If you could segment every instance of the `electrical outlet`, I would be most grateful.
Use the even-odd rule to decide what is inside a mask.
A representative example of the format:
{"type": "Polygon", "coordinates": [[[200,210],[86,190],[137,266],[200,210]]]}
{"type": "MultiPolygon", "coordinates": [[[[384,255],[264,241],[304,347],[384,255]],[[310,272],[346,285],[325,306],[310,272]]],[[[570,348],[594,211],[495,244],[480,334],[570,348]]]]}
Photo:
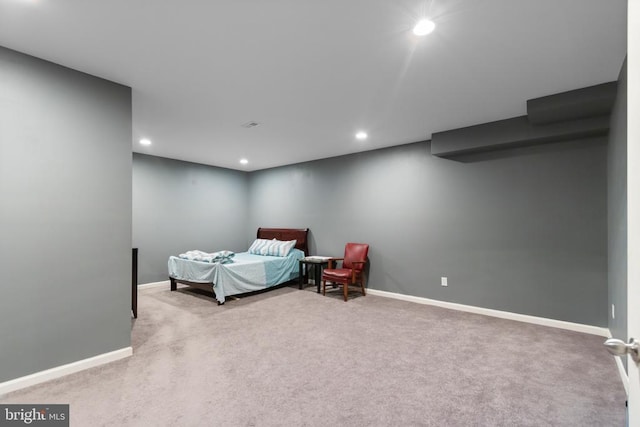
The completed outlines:
{"type": "Polygon", "coordinates": [[[613,303],[611,306],[611,315],[612,319],[615,319],[615,306],[613,303]]]}
{"type": "Polygon", "coordinates": [[[444,287],[448,286],[448,282],[447,277],[441,277],[441,286],[445,286],[444,287]]]}

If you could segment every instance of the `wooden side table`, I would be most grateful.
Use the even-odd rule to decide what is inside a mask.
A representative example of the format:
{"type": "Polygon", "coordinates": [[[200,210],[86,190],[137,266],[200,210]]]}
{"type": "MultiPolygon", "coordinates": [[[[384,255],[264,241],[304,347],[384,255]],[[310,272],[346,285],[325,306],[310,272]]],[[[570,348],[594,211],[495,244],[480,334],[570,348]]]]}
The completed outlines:
{"type": "Polygon", "coordinates": [[[306,257],[299,260],[299,289],[303,289],[303,285],[308,284],[305,279],[308,275],[310,268],[313,268],[314,274],[314,279],[316,283],[317,289],[317,293],[320,293],[320,285],[322,274],[322,270],[328,266],[329,257],[306,257]]]}

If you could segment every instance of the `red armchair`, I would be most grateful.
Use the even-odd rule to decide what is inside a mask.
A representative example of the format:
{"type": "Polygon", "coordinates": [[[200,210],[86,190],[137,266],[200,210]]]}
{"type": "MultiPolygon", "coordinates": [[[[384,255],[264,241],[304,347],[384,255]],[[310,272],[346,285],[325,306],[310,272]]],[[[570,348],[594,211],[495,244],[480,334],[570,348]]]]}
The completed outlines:
{"type": "Polygon", "coordinates": [[[365,276],[364,269],[366,264],[369,246],[368,244],[354,243],[347,243],[345,247],[344,258],[331,258],[328,263],[328,268],[323,270],[322,279],[322,283],[323,295],[326,295],[326,283],[331,282],[335,284],[341,284],[343,288],[344,301],[346,302],[348,298],[348,286],[352,286],[359,285],[363,294],[366,295],[364,284],[365,280],[365,276]],[[342,261],[342,268],[334,268],[337,261],[342,261]]]}

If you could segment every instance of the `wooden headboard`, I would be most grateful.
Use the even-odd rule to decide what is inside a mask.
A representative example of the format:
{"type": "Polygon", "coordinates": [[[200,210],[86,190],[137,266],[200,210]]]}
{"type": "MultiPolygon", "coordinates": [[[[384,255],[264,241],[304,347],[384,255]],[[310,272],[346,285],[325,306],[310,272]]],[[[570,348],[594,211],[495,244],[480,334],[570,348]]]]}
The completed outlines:
{"type": "Polygon", "coordinates": [[[274,239],[285,241],[296,240],[296,248],[302,250],[305,254],[305,256],[309,255],[308,244],[308,234],[309,230],[308,228],[302,229],[276,228],[258,228],[257,233],[257,238],[264,239],[274,239]]]}

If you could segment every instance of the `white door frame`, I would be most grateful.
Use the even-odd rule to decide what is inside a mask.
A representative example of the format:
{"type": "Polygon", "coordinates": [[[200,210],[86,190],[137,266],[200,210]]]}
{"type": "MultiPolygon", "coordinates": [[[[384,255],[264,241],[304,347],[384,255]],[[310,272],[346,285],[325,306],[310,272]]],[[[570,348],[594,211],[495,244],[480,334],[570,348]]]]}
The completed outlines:
{"type": "MultiPolygon", "coordinates": [[[[640,340],[640,0],[628,0],[627,47],[627,82],[628,86],[627,95],[627,241],[627,322],[628,338],[633,337],[640,340]]],[[[629,395],[628,399],[629,417],[629,426],[640,426],[640,377],[638,368],[628,356],[629,395]]]]}

